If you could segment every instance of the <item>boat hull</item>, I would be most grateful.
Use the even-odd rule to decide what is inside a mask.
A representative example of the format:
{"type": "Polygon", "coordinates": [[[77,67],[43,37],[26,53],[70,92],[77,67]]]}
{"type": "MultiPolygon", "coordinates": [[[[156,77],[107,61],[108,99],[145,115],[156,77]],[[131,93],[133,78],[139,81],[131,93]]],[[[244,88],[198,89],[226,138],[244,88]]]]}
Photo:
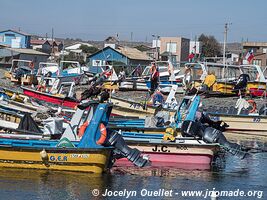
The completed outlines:
{"type": "MultiPolygon", "coordinates": [[[[190,168],[194,168],[198,167],[205,168],[209,168],[213,160],[219,149],[217,145],[202,145],[204,144],[199,145],[195,144],[196,145],[190,144],[173,144],[169,143],[161,144],[142,144],[138,143],[134,144],[126,142],[131,148],[135,148],[142,152],[143,155],[147,156],[151,162],[151,167],[173,167],[186,166],[190,168]]],[[[132,166],[132,164],[127,160],[123,158],[116,161],[114,166],[132,166]]]]}
{"type": "Polygon", "coordinates": [[[71,108],[75,108],[78,104],[78,102],[74,100],[68,99],[65,98],[65,97],[53,95],[46,93],[41,92],[34,90],[23,87],[22,86],[23,92],[24,94],[30,97],[41,100],[46,102],[63,106],[71,108]]]}
{"type": "Polygon", "coordinates": [[[110,153],[110,149],[97,149],[87,150],[89,149],[81,150],[75,149],[71,150],[61,149],[46,149],[47,155],[47,160],[43,159],[40,153],[43,149],[29,148],[2,147],[0,149],[0,167],[16,168],[39,169],[52,170],[75,171],[80,172],[101,173],[106,169],[108,162],[110,153]]]}

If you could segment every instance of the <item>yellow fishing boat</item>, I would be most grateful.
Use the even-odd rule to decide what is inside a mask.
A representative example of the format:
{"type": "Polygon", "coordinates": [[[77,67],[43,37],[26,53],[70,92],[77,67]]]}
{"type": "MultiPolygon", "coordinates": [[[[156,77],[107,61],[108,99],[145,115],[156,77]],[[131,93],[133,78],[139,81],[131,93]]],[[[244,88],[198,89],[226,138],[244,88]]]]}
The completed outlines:
{"type": "MultiPolygon", "coordinates": [[[[111,104],[99,104],[96,109],[94,115],[89,116],[92,122],[85,129],[82,139],[78,141],[71,141],[70,137],[63,134],[60,140],[26,139],[32,135],[25,135],[25,139],[18,139],[20,134],[16,138],[16,134],[13,134],[11,138],[9,133],[2,134],[0,138],[0,167],[23,168],[38,169],[57,170],[74,171],[96,173],[101,173],[107,169],[110,160],[110,156],[113,149],[112,147],[104,147],[99,141],[102,136],[99,128],[99,124],[107,125],[109,114],[112,108],[111,104]]],[[[78,110],[76,116],[82,116],[89,104],[81,110],[78,110]]],[[[74,118],[75,123],[80,123],[82,119],[78,118],[74,118]]],[[[71,135],[71,130],[74,131],[72,126],[66,132],[71,135]]]]}
{"type": "MultiPolygon", "coordinates": [[[[0,146],[0,167],[18,168],[39,169],[59,170],[70,171],[74,171],[96,173],[102,173],[106,169],[108,162],[110,154],[110,149],[89,149],[80,150],[76,148],[69,149],[62,149],[56,148],[52,149],[32,148],[22,148],[10,147],[0,146]]],[[[25,141],[25,145],[26,143],[29,141],[25,141]]]]}

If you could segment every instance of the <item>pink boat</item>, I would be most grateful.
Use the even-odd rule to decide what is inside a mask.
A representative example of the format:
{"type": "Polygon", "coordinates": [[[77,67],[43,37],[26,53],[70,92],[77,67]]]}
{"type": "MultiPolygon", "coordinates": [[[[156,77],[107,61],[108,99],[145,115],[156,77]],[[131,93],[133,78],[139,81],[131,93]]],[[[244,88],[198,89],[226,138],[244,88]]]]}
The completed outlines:
{"type": "MultiPolygon", "coordinates": [[[[158,143],[154,142],[148,142],[126,141],[130,148],[135,148],[142,152],[142,155],[148,158],[151,162],[151,167],[164,167],[168,166],[169,167],[184,168],[184,167],[192,169],[209,169],[213,161],[215,156],[216,156],[220,149],[217,144],[207,144],[202,141],[190,140],[180,139],[182,140],[176,140],[179,142],[162,142],[158,143]],[[182,141],[185,143],[178,143],[182,141]]],[[[122,166],[134,166],[127,160],[123,158],[115,161],[115,166],[119,167],[122,166]]]]}

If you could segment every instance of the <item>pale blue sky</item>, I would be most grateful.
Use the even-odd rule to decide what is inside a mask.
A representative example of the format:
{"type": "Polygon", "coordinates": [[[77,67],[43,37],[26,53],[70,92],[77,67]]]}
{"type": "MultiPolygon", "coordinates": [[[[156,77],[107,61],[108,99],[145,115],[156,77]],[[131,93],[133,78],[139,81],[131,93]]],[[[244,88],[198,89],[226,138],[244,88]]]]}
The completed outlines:
{"type": "Polygon", "coordinates": [[[133,40],[138,41],[152,41],[152,34],[156,34],[162,36],[183,36],[187,38],[192,39],[202,33],[215,36],[218,41],[223,41],[224,22],[232,22],[229,30],[228,41],[241,42],[242,39],[252,41],[267,41],[267,0],[159,0],[64,0],[1,0],[0,5],[0,29],[20,29],[28,33],[44,35],[47,33],[51,36],[51,28],[54,28],[55,37],[64,37],[81,38],[87,40],[102,40],[111,35],[118,33],[121,40],[130,40],[131,36],[131,32],[133,32],[133,40]]]}

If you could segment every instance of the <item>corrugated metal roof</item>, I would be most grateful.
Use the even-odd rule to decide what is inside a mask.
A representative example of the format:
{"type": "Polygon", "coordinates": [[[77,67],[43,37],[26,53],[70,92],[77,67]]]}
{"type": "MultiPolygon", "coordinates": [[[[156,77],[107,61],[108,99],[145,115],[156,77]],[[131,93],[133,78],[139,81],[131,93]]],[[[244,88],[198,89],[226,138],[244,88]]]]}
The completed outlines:
{"type": "Polygon", "coordinates": [[[19,53],[25,54],[40,55],[48,56],[50,55],[39,51],[37,51],[32,49],[20,48],[7,48],[7,50],[8,50],[19,53]]]}
{"type": "Polygon", "coordinates": [[[11,29],[6,30],[0,31],[0,33],[3,32],[9,32],[7,31],[15,32],[26,36],[30,36],[32,35],[24,32],[11,29]]]}
{"type": "Polygon", "coordinates": [[[128,57],[129,59],[140,60],[154,60],[146,54],[147,53],[142,52],[137,49],[128,47],[117,47],[119,48],[115,50],[117,50],[121,53],[128,57]]]}

